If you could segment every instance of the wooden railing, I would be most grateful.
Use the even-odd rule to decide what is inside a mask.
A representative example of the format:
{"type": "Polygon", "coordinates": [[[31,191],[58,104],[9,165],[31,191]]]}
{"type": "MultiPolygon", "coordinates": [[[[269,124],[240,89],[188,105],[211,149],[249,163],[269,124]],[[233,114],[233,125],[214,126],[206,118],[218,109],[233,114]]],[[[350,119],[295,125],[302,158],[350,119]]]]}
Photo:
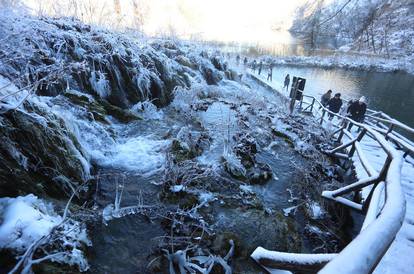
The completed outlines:
{"type": "Polygon", "coordinates": [[[414,130],[408,126],[380,112],[375,112],[370,109],[367,113],[368,123],[358,123],[349,118],[330,111],[321,104],[314,96],[304,96],[308,101],[300,101],[299,107],[300,111],[312,113],[321,125],[328,120],[326,116],[336,117],[339,123],[331,123],[338,128],[332,134],[340,143],[345,135],[349,140],[330,150],[324,152],[330,155],[343,159],[351,159],[356,151],[358,159],[368,176],[356,182],[336,190],[323,192],[322,196],[367,214],[359,234],[338,254],[295,254],[272,251],[268,251],[259,246],[250,256],[265,268],[316,272],[320,269],[319,273],[371,273],[380,261],[388,249],[402,225],[405,215],[405,198],[401,188],[401,170],[404,159],[407,155],[414,152],[414,146],[410,140],[394,130],[397,128],[406,131],[411,134],[414,130]],[[361,144],[362,138],[372,138],[387,155],[380,171],[374,169],[366,156],[361,144]],[[358,192],[363,188],[371,186],[369,194],[361,204],[343,197],[349,193],[358,192]],[[347,129],[350,122],[359,129],[359,134],[355,137],[347,129]],[[384,124],[389,124],[389,128],[384,128],[384,124]],[[398,150],[404,150],[404,154],[398,150]]]}

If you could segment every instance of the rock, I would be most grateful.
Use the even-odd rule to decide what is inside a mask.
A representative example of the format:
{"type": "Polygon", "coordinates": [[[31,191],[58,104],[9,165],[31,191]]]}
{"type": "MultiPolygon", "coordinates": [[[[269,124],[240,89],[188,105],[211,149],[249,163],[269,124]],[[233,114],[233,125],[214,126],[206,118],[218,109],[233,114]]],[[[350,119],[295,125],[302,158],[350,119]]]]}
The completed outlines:
{"type": "Polygon", "coordinates": [[[178,63],[184,66],[188,67],[192,69],[197,69],[197,65],[193,63],[186,57],[182,55],[180,55],[175,58],[175,59],[178,63]]]}
{"type": "Polygon", "coordinates": [[[174,157],[175,161],[178,163],[187,160],[192,159],[197,156],[196,155],[195,151],[191,150],[188,144],[181,142],[177,139],[173,139],[172,144],[171,142],[171,147],[170,151],[174,157]]]}
{"type": "Polygon", "coordinates": [[[255,210],[241,211],[237,209],[228,209],[221,213],[223,219],[217,225],[217,231],[216,236],[213,242],[212,249],[215,253],[221,254],[228,249],[228,240],[233,238],[235,245],[235,257],[242,259],[248,259],[251,253],[259,246],[263,247],[270,250],[276,250],[286,252],[299,252],[301,248],[301,237],[294,223],[287,217],[280,213],[270,215],[261,210],[255,210]]]}
{"type": "Polygon", "coordinates": [[[54,197],[66,197],[71,195],[74,188],[89,179],[90,169],[86,156],[77,140],[68,129],[63,121],[53,114],[45,113],[35,105],[27,102],[24,105],[24,111],[18,109],[5,112],[0,118],[0,158],[0,196],[14,196],[32,193],[42,196],[46,193],[54,197]]]}
{"type": "Polygon", "coordinates": [[[116,106],[115,106],[104,100],[98,100],[98,101],[104,108],[107,114],[112,116],[114,117],[121,122],[127,123],[130,122],[138,120],[142,120],[142,118],[131,111],[129,110],[125,110],[116,106]]]}
{"type": "Polygon", "coordinates": [[[253,184],[263,184],[265,183],[272,178],[272,171],[271,167],[267,164],[263,163],[257,163],[255,166],[249,169],[247,177],[250,183],[253,184]]]}

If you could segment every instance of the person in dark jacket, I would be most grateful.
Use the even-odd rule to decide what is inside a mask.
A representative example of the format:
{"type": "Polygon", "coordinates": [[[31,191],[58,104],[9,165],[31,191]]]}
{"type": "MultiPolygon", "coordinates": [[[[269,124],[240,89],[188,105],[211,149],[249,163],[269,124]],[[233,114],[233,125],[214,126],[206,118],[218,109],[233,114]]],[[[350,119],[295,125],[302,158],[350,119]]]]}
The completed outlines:
{"type": "Polygon", "coordinates": [[[258,75],[260,75],[263,67],[263,63],[264,62],[260,61],[258,69],[258,75]]]}
{"type": "Polygon", "coordinates": [[[287,88],[286,89],[287,91],[290,83],[290,78],[289,74],[287,74],[284,81],[284,85],[283,89],[287,88]]]}
{"type": "MultiPolygon", "coordinates": [[[[364,96],[363,96],[357,101],[353,101],[349,106],[347,112],[350,118],[356,122],[361,123],[364,121],[366,110],[367,109],[366,100],[364,96]]],[[[352,128],[353,124],[351,122],[348,127],[348,131],[349,130],[352,128]]]]}
{"type": "MultiPolygon", "coordinates": [[[[342,106],[342,99],[340,98],[341,94],[340,93],[336,93],[335,96],[328,101],[327,106],[330,111],[334,113],[338,113],[342,106]]],[[[329,120],[332,120],[334,116],[332,113],[329,113],[329,120]]]]}
{"type": "Polygon", "coordinates": [[[268,82],[269,80],[272,81],[273,68],[273,64],[271,64],[273,63],[269,64],[269,69],[267,79],[268,82]]]}
{"type": "Polygon", "coordinates": [[[243,62],[245,67],[247,66],[248,61],[247,57],[245,57],[243,62]]]}
{"type": "Polygon", "coordinates": [[[331,98],[332,94],[332,90],[329,90],[321,96],[321,104],[325,107],[331,98]]]}
{"type": "Polygon", "coordinates": [[[255,59],[252,64],[252,69],[254,73],[255,71],[257,66],[257,62],[255,59]]]}

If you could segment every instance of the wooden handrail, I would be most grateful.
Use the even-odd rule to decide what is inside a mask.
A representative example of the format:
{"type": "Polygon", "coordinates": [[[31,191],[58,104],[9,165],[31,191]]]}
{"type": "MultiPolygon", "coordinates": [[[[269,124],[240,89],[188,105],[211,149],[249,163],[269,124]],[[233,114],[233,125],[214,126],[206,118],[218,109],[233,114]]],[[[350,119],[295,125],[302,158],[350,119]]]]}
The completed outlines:
{"type": "MultiPolygon", "coordinates": [[[[369,178],[360,180],[355,183],[335,191],[323,192],[328,197],[356,209],[361,210],[366,207],[344,198],[339,195],[355,190],[370,184],[375,184],[367,201],[367,215],[359,235],[348,244],[338,255],[326,254],[326,257],[320,257],[321,254],[293,254],[287,257],[285,253],[267,251],[259,246],[251,256],[265,267],[277,267],[281,269],[287,269],[296,270],[298,266],[303,266],[307,269],[312,269],[312,263],[314,267],[323,266],[326,262],[321,265],[321,258],[329,259],[328,263],[321,269],[319,273],[329,274],[334,273],[371,273],[388,249],[402,225],[405,215],[405,198],[401,188],[401,171],[403,160],[402,154],[386,140],[386,136],[407,149],[412,149],[409,143],[402,141],[397,136],[386,131],[361,123],[356,122],[348,117],[332,112],[321,104],[319,100],[312,96],[304,95],[304,97],[311,98],[313,102],[308,104],[313,112],[316,108],[317,113],[323,112],[320,118],[321,125],[325,120],[325,113],[331,114],[346,123],[352,123],[367,133],[369,137],[376,141],[386,154],[387,158],[381,171],[376,171],[365,156],[360,142],[364,134],[359,134],[360,138],[352,136],[350,132],[346,130],[346,126],[342,125],[334,132],[348,137],[351,141],[329,151],[332,155],[343,154],[336,151],[352,146],[351,150],[356,151],[359,159],[369,178]],[[379,196],[385,193],[383,206],[380,210],[379,196]]],[[[367,115],[371,118],[386,122],[412,133],[414,130],[382,113],[369,110],[367,115]]]]}
{"type": "MultiPolygon", "coordinates": [[[[372,221],[373,212],[378,213],[378,199],[375,200],[376,205],[370,205],[371,211],[369,216],[370,220],[364,224],[364,228],[354,240],[320,271],[320,273],[368,273],[372,272],[383,256],[395,237],[401,226],[405,215],[405,198],[401,189],[400,181],[402,164],[403,160],[402,156],[385,138],[382,134],[367,125],[353,121],[348,117],[344,117],[336,113],[333,113],[326,108],[315,98],[315,100],[322,110],[331,114],[345,121],[351,122],[358,127],[366,130],[381,147],[386,153],[390,161],[381,173],[385,172],[385,196],[386,198],[380,215],[372,221]]],[[[373,168],[367,167],[367,172],[374,172],[373,168]]],[[[364,155],[361,149],[358,157],[364,155]]],[[[366,157],[362,156],[362,161],[366,161],[366,157]]],[[[396,125],[400,126],[397,122],[396,125]]]]}

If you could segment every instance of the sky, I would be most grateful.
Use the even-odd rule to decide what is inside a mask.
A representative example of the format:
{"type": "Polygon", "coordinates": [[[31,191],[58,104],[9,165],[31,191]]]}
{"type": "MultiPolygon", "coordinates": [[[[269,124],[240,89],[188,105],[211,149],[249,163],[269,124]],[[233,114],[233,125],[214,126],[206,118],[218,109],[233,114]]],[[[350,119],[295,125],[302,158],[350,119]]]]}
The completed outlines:
{"type": "MultiPolygon", "coordinates": [[[[282,37],[273,35],[275,29],[288,29],[292,22],[294,11],[305,0],[185,0],[136,0],[145,14],[144,23],[142,28],[144,32],[150,35],[168,34],[172,32],[182,38],[195,38],[207,40],[249,42],[256,41],[271,42],[282,37]]],[[[71,3],[76,2],[93,7],[95,17],[101,12],[100,4],[106,8],[112,7],[111,11],[106,14],[106,20],[100,20],[99,23],[104,23],[114,14],[113,7],[114,0],[23,0],[36,14],[40,9],[44,13],[60,13],[51,15],[71,15],[67,7],[71,3]]],[[[131,17],[132,0],[119,0],[121,4],[121,9],[123,16],[123,24],[128,25],[131,17]]],[[[92,18],[85,21],[95,20],[96,22],[85,22],[88,23],[96,23],[98,18],[92,18]]]]}
{"type": "Polygon", "coordinates": [[[189,0],[175,1],[155,0],[153,5],[157,6],[156,10],[152,12],[146,27],[147,31],[151,33],[155,33],[160,25],[163,25],[166,21],[175,25],[182,34],[187,35],[199,35],[207,39],[223,41],[233,41],[265,39],[271,39],[271,30],[280,27],[287,29],[290,27],[295,9],[303,0],[211,0],[207,1],[201,0],[189,0]]]}

